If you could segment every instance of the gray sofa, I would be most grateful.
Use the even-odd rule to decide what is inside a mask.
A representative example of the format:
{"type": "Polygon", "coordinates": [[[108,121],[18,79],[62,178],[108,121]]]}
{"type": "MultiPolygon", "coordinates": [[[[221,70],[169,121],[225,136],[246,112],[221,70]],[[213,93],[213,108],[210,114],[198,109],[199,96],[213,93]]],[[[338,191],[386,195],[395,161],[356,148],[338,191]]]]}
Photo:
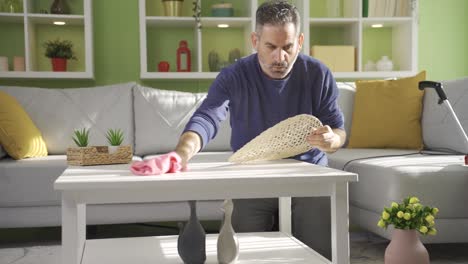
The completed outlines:
{"type": "MultiPolygon", "coordinates": [[[[42,133],[50,156],[16,161],[8,157],[0,158],[0,228],[52,226],[60,226],[60,194],[53,190],[53,183],[66,167],[66,148],[73,145],[71,138],[73,129],[86,127],[91,129],[91,145],[106,145],[105,132],[108,128],[121,128],[126,136],[124,143],[134,146],[135,161],[172,150],[185,124],[206,95],[154,89],[140,86],[134,82],[101,87],[69,89],[54,89],[7,87],[0,88],[18,99],[42,133]]],[[[440,215],[436,222],[440,234],[429,238],[428,242],[468,242],[468,211],[466,207],[468,196],[464,191],[468,183],[468,168],[461,166],[463,155],[430,156],[418,154],[400,156],[396,155],[409,154],[416,151],[384,149],[343,149],[329,156],[330,167],[359,173],[359,182],[350,185],[350,218],[352,223],[388,238],[390,233],[377,228],[376,224],[384,205],[408,195],[417,195],[425,203],[439,207],[440,215]],[[389,157],[375,157],[393,155],[389,157]]],[[[181,202],[165,203],[94,205],[87,207],[87,220],[89,224],[105,224],[185,220],[189,212],[181,202]]],[[[220,152],[229,152],[230,131],[229,122],[225,120],[217,137],[195,159],[210,159],[220,152]]],[[[353,83],[339,83],[340,93],[340,104],[347,120],[346,131],[350,131],[355,88],[353,83]]],[[[198,203],[200,219],[221,219],[220,201],[198,203]]],[[[468,108],[468,98],[455,108],[468,108]]],[[[466,118],[463,123],[467,128],[466,118]]]]}

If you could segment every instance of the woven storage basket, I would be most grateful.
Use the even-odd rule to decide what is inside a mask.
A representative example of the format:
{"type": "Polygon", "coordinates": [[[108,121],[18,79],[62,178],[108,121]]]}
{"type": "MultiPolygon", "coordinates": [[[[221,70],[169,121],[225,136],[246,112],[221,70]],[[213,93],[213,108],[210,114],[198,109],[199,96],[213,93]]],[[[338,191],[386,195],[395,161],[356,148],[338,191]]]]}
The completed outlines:
{"type": "Polygon", "coordinates": [[[313,148],[306,139],[313,129],[322,126],[321,120],[311,115],[305,114],[300,114],[282,121],[274,126],[266,130],[246,144],[232,155],[229,159],[230,162],[239,163],[245,163],[257,161],[275,160],[294,156],[306,152],[313,148]]]}
{"type": "Polygon", "coordinates": [[[132,160],[133,154],[131,146],[127,145],[128,146],[119,146],[116,152],[112,154],[109,154],[108,146],[95,146],[75,148],[67,148],[67,161],[69,165],[75,165],[82,166],[95,165],[118,164],[123,164],[128,163],[132,160]]]}

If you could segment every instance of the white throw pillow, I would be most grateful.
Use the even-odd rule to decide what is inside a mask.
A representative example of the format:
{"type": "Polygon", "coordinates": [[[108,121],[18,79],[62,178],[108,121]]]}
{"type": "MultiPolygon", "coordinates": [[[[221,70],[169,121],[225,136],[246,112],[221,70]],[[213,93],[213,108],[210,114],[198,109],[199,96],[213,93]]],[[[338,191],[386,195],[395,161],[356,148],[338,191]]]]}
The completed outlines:
{"type": "MultiPolygon", "coordinates": [[[[426,149],[433,150],[438,150],[447,152],[468,154],[468,144],[465,140],[462,133],[458,128],[454,119],[448,109],[443,105],[438,104],[439,97],[434,89],[425,89],[423,113],[422,118],[422,127],[424,144],[426,149]]],[[[465,132],[468,133],[468,78],[443,82],[443,88],[447,96],[448,100],[452,106],[465,132]]]]}
{"type": "Polygon", "coordinates": [[[134,141],[133,112],[133,106],[132,89],[135,83],[125,83],[98,87],[82,88],[52,89],[28,87],[17,87],[5,86],[0,89],[15,97],[24,108],[41,132],[46,143],[49,154],[65,154],[68,147],[76,146],[72,139],[74,129],[90,128],[90,136],[89,145],[108,145],[105,135],[108,129],[121,129],[125,135],[123,145],[133,145],[134,141]]]}
{"type": "MultiPolygon", "coordinates": [[[[134,90],[135,124],[135,154],[140,156],[152,154],[165,153],[174,150],[178,142],[178,140],[186,125],[195,111],[206,97],[206,93],[192,93],[176,91],[163,90],[137,85],[134,90]]],[[[225,120],[222,124],[220,130],[215,139],[208,143],[204,151],[223,151],[230,150],[229,139],[230,141],[230,129],[229,120],[225,120]]]]}

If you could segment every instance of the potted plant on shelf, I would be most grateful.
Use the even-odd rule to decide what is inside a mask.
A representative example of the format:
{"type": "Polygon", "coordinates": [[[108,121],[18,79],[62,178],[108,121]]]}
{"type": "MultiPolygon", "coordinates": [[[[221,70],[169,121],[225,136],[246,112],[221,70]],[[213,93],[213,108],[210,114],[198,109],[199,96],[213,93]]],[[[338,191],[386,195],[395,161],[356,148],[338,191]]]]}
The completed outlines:
{"type": "Polygon", "coordinates": [[[392,202],[390,207],[384,207],[381,217],[377,225],[382,228],[386,229],[389,225],[393,225],[395,229],[393,230],[392,239],[385,252],[385,263],[391,264],[395,263],[420,263],[429,264],[429,256],[426,249],[419,239],[418,233],[425,235],[434,235],[438,232],[435,228],[435,217],[439,211],[438,208],[431,207],[422,205],[417,197],[406,197],[401,203],[392,202]]]}
{"type": "Polygon", "coordinates": [[[110,145],[108,148],[109,154],[113,154],[113,153],[117,152],[118,147],[121,145],[124,139],[124,137],[123,133],[121,129],[109,129],[106,134],[106,136],[107,140],[110,145]]]}
{"type": "Polygon", "coordinates": [[[67,71],[67,60],[70,59],[76,60],[75,54],[73,50],[73,43],[68,40],[63,40],[58,39],[46,41],[43,45],[45,48],[45,56],[51,59],[53,71],[67,71]]]}

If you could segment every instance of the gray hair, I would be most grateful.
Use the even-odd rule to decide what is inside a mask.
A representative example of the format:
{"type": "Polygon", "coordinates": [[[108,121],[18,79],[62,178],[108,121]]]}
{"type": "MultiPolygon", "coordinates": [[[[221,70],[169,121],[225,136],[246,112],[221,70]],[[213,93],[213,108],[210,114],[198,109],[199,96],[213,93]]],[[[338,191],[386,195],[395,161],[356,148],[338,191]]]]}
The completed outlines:
{"type": "Polygon", "coordinates": [[[284,0],[271,0],[265,2],[259,6],[256,12],[256,31],[259,35],[262,28],[265,24],[276,26],[282,26],[289,23],[293,23],[296,29],[296,34],[299,34],[300,30],[300,15],[296,7],[288,2],[284,0]]]}

